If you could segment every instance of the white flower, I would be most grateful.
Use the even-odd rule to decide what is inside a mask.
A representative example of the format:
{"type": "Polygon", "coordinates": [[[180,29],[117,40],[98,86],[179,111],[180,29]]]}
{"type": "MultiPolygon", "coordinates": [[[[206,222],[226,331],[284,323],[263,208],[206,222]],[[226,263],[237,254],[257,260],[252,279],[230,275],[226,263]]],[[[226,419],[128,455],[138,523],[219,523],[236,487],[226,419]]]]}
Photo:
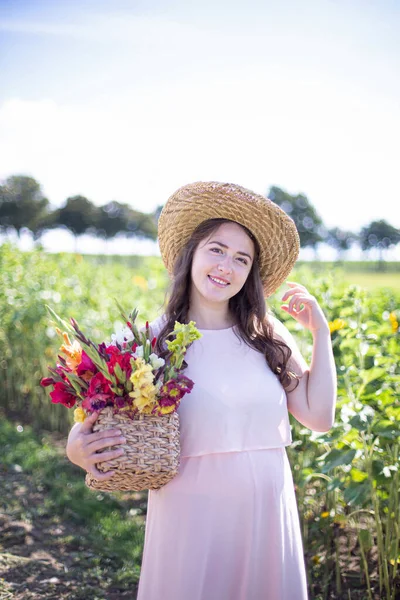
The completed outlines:
{"type": "Polygon", "coordinates": [[[143,345],[137,347],[135,352],[133,354],[134,357],[139,357],[143,358],[143,345]]]}
{"type": "Polygon", "coordinates": [[[153,370],[157,369],[160,367],[164,366],[165,362],[166,361],[162,358],[159,358],[157,354],[153,353],[152,352],[149,357],[153,370]]]}
{"type": "Polygon", "coordinates": [[[116,333],[111,335],[112,343],[112,345],[116,345],[117,343],[122,346],[123,343],[132,341],[134,338],[133,334],[130,328],[126,326],[122,328],[117,330],[116,333]]]}

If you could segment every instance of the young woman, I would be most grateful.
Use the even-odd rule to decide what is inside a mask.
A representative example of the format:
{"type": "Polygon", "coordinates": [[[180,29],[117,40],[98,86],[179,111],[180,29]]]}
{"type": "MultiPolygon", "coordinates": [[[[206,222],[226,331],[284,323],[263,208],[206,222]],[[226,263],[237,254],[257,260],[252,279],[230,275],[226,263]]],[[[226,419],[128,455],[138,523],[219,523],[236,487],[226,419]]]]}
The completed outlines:
{"type": "MultiPolygon", "coordinates": [[[[187,365],[184,373],[195,382],[192,392],[183,399],[178,410],[180,418],[181,457],[179,473],[160,490],[149,490],[144,550],[138,600],[268,600],[307,600],[307,588],[301,532],[292,476],[285,448],[292,442],[288,412],[308,428],[321,432],[329,430],[334,420],[336,396],[336,375],[327,321],[317,301],[300,283],[287,282],[290,289],[282,296],[283,309],[313,334],[312,365],[307,365],[288,329],[266,309],[265,299],[280,287],[293,267],[299,253],[299,239],[295,225],[288,215],[268,199],[238,185],[218,182],[197,182],[182,187],[169,198],[160,216],[158,228],[161,255],[172,278],[168,301],[163,314],[151,323],[159,353],[165,348],[165,338],[176,320],[183,322],[195,321],[202,337],[190,346],[185,358],[187,365]]],[[[94,465],[100,460],[96,450],[122,442],[115,431],[92,433],[91,428],[97,416],[93,415],[71,430],[67,447],[68,458],[102,480],[113,476],[99,473],[94,465]]],[[[118,455],[118,450],[101,454],[101,460],[108,460],[118,455]]]]}

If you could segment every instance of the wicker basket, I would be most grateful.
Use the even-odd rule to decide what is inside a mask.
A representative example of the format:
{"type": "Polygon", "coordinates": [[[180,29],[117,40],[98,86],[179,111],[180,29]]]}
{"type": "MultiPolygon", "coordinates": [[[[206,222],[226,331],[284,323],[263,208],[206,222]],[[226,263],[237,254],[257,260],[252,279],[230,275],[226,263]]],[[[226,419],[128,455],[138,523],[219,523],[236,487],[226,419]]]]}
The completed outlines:
{"type": "MultiPolygon", "coordinates": [[[[133,420],[122,413],[113,414],[111,406],[102,410],[93,426],[93,431],[118,428],[126,439],[126,443],[119,446],[124,448],[125,454],[109,461],[98,463],[96,466],[99,471],[104,472],[115,469],[115,473],[108,481],[100,481],[88,472],[84,481],[90,489],[109,492],[118,491],[140,491],[148,489],[158,490],[178,474],[180,463],[179,416],[176,411],[167,415],[160,416],[148,415],[139,415],[133,420]]],[[[102,449],[99,453],[117,448],[114,446],[102,449]]]]}

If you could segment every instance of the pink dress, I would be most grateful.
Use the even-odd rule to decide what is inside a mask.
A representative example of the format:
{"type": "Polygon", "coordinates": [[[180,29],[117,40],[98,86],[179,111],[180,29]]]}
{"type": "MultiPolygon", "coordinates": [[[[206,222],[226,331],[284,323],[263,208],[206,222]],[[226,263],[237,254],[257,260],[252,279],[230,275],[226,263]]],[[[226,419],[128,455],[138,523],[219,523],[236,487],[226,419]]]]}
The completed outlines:
{"type": "MultiPolygon", "coordinates": [[[[137,600],[264,600],[307,600],[307,589],[302,540],[292,475],[285,448],[292,441],[288,416],[286,394],[278,379],[269,368],[263,355],[252,349],[238,339],[233,328],[219,330],[199,330],[203,337],[190,346],[185,359],[189,367],[183,372],[195,382],[192,392],[184,396],[178,409],[180,420],[181,461],[178,475],[159,490],[149,490],[144,548],[137,600]]],[[[150,323],[155,336],[160,329],[163,317],[150,323]]]]}

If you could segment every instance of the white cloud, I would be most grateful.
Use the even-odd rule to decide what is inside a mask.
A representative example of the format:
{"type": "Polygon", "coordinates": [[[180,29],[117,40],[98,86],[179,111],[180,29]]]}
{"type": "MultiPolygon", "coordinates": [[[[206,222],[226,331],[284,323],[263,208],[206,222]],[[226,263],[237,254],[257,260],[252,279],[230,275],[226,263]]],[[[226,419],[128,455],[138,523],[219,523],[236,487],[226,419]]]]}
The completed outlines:
{"type": "Polygon", "coordinates": [[[400,214],[393,214],[393,199],[398,183],[400,125],[397,78],[393,77],[395,61],[382,49],[384,45],[371,46],[371,40],[381,39],[385,30],[391,35],[390,23],[373,22],[362,13],[357,20],[344,19],[346,9],[321,0],[305,3],[304,15],[272,8],[242,25],[239,20],[226,28],[212,19],[184,23],[171,16],[103,13],[66,12],[66,18],[0,19],[0,30],[54,37],[55,58],[44,67],[36,66],[47,90],[39,101],[37,90],[25,89],[0,105],[0,178],[23,172],[36,177],[53,203],[60,206],[68,195],[84,194],[98,205],[115,198],[146,212],[165,202],[171,193],[186,182],[211,179],[237,182],[265,195],[270,185],[278,185],[293,193],[304,192],[329,226],[357,229],[374,218],[385,218],[400,227],[400,214]],[[64,46],[57,46],[60,36],[88,42],[93,60],[76,46],[74,60],[62,62],[64,46]],[[72,84],[63,78],[63,65],[67,65],[74,78],[72,84]]]}

